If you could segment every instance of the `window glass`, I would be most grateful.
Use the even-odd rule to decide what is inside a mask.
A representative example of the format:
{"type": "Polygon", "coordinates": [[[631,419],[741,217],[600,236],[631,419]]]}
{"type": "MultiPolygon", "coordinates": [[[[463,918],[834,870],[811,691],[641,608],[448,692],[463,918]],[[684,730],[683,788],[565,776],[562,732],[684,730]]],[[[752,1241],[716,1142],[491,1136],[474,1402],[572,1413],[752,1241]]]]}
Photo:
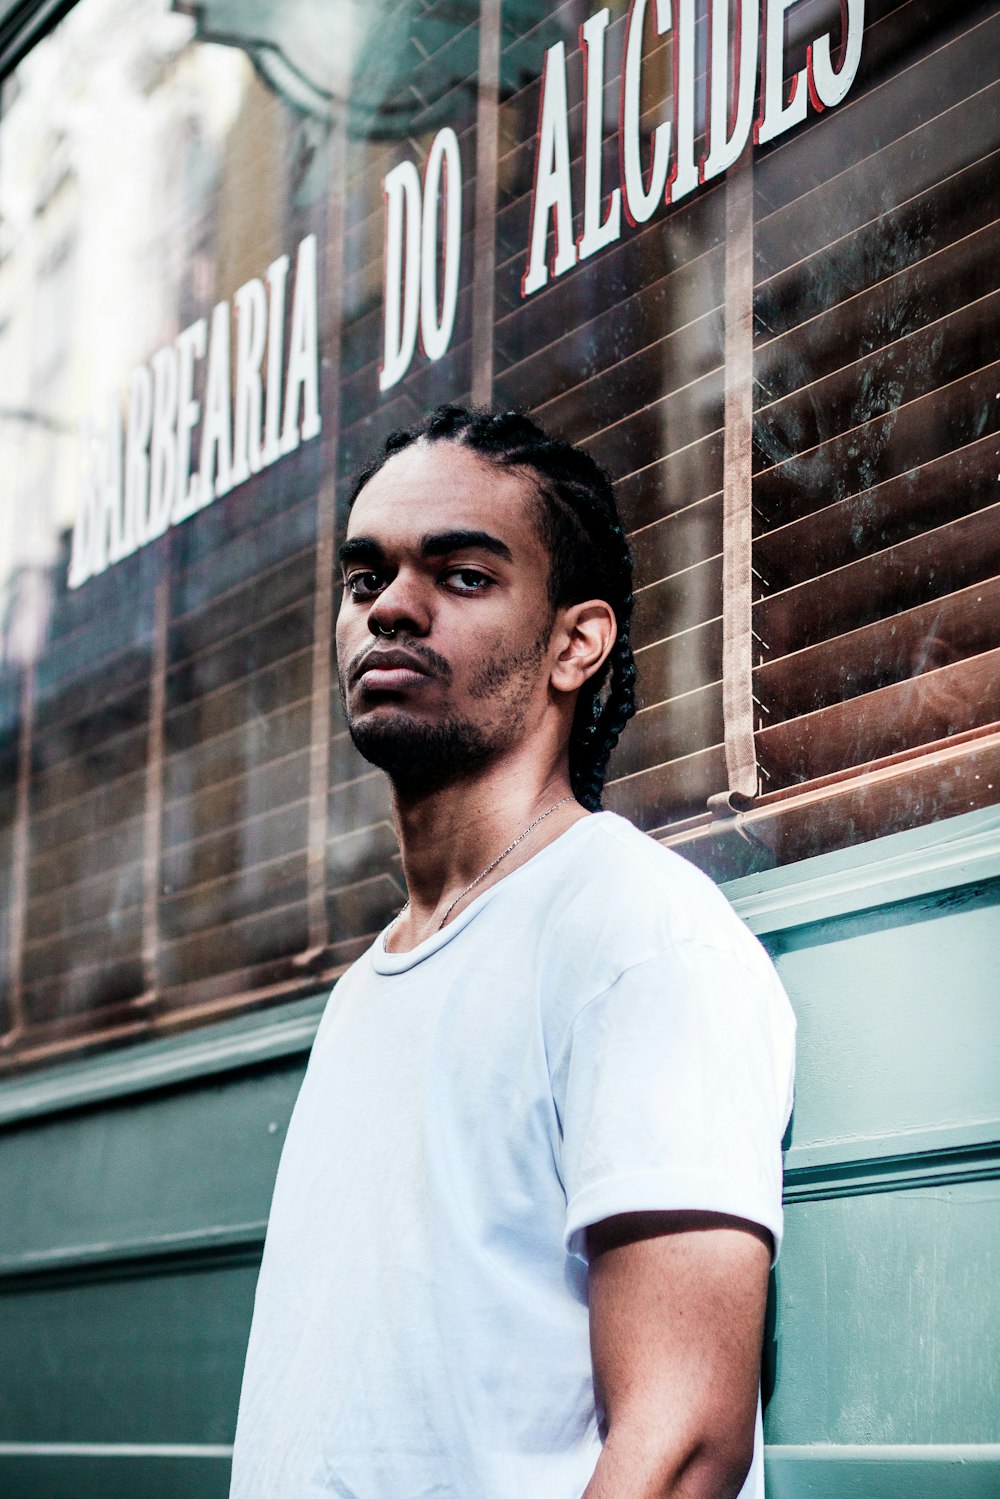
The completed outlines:
{"type": "Polygon", "coordinates": [[[675,0],[669,26],[653,1],[591,6],[535,0],[347,0],[289,5],[259,0],[81,0],[1,84],[0,105],[0,1067],[19,1066],[323,988],[363,949],[404,898],[386,783],[350,746],[338,696],[330,633],[340,596],[334,560],[353,474],[389,432],[443,401],[514,404],[590,450],[612,473],[635,554],[639,712],[613,755],[607,803],[724,878],[996,802],[1000,786],[997,322],[1000,5],[939,8],[914,0],[795,0],[758,32],[733,20],[757,6],[675,0]]]}

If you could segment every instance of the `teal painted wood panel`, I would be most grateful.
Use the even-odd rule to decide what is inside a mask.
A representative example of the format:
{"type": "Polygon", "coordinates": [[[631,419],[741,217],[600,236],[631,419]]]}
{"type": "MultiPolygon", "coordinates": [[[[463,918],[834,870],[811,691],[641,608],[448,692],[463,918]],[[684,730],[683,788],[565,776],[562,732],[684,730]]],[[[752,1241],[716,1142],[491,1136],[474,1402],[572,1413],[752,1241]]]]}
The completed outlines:
{"type": "Polygon", "coordinates": [[[6,1284],[0,1300],[0,1442],[228,1444],[232,1441],[258,1265],[256,1254],[240,1262],[178,1261],[143,1271],[104,1273],[87,1278],[36,1277],[37,1284],[6,1284]]]}
{"type": "Polygon", "coordinates": [[[764,1424],[768,1442],[780,1444],[990,1443],[1000,1432],[1000,1190],[992,1180],[798,1203],[788,1210],[785,1242],[777,1268],[776,1381],[764,1424]]]}
{"type": "Polygon", "coordinates": [[[841,1149],[853,1140],[885,1141],[888,1149],[897,1137],[981,1121],[989,1139],[991,1126],[1000,1121],[1000,1006],[996,1004],[998,958],[1000,954],[1000,885],[993,881],[932,898],[926,897],[770,934],[767,940],[794,1004],[799,1022],[797,1053],[798,1083],[788,1166],[796,1166],[798,1153],[829,1142],[841,1149]]]}
{"type": "Polygon", "coordinates": [[[116,1453],[91,1450],[5,1451],[0,1443],[0,1493],[7,1499],[227,1499],[231,1463],[228,1453],[217,1455],[120,1451],[116,1453]]]}

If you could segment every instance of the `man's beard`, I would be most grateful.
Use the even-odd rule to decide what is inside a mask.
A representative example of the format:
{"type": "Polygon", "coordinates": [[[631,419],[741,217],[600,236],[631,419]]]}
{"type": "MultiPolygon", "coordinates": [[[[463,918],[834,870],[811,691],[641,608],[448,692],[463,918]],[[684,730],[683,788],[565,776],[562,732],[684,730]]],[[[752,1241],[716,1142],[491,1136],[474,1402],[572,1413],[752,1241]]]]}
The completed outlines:
{"type": "Polygon", "coordinates": [[[481,767],[495,751],[494,739],[478,725],[453,715],[435,723],[420,722],[401,711],[391,714],[369,715],[348,723],[351,738],[356,748],[367,761],[385,771],[399,790],[409,794],[429,792],[463,778],[481,767]]]}
{"type": "MultiPolygon", "coordinates": [[[[484,724],[451,712],[437,722],[420,721],[403,710],[347,718],[350,737],[363,757],[387,773],[397,789],[406,794],[425,794],[475,774],[482,766],[518,741],[523,732],[527,706],[537,682],[538,669],[550,635],[551,623],[525,651],[485,662],[468,685],[469,698],[482,701],[495,697],[498,711],[484,724]]],[[[450,672],[442,661],[442,675],[450,682],[450,672]]],[[[343,684],[340,691],[346,706],[343,684]]]]}

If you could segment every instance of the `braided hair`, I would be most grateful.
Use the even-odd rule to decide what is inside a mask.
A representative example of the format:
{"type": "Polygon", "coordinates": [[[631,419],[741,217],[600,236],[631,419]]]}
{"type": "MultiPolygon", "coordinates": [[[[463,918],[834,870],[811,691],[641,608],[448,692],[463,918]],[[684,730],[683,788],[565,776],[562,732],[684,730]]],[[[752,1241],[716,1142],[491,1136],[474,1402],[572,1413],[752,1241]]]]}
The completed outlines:
{"type": "Polygon", "coordinates": [[[551,438],[531,419],[515,411],[496,412],[443,405],[415,425],[391,433],[382,450],[356,477],[349,504],[390,458],[419,440],[457,442],[499,467],[523,467],[536,484],[540,497],[539,530],[550,557],[548,590],[552,610],[592,598],[601,598],[612,607],[618,627],[615,642],[606,662],[585,684],[578,697],[568,748],[571,785],[577,800],[591,811],[600,809],[609,756],[635,709],[635,668],[630,641],[632,603],[632,559],[608,474],[585,452],[562,440],[551,438]]]}

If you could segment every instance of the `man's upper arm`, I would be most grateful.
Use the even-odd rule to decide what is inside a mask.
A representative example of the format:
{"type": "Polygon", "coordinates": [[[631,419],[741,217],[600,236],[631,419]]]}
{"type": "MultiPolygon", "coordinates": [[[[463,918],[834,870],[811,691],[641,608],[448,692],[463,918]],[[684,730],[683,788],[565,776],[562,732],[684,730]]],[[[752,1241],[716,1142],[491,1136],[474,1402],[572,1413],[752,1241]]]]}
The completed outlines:
{"type": "Polygon", "coordinates": [[[715,1213],[654,1212],[618,1215],[588,1229],[590,1331],[596,1392],[607,1427],[605,1450],[585,1499],[605,1499],[615,1495],[737,1495],[752,1457],[768,1277],[772,1249],[770,1233],[754,1224],[715,1213]]]}

